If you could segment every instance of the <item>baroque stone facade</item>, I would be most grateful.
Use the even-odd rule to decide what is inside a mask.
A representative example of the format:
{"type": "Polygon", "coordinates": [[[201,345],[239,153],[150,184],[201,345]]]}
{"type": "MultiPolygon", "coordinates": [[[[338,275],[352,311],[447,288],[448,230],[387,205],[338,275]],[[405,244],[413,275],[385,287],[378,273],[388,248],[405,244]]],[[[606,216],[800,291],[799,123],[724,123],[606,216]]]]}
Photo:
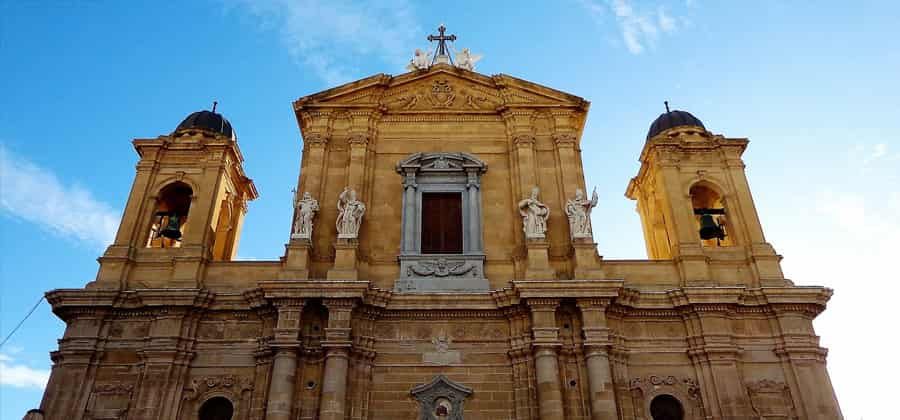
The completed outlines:
{"type": "Polygon", "coordinates": [[[649,260],[607,260],[599,257],[588,223],[571,233],[572,196],[589,212],[580,146],[589,103],[584,99],[506,75],[488,76],[440,63],[397,76],[377,75],[302,98],[293,103],[303,140],[301,177],[296,188],[311,207],[296,206],[303,228],[285,229],[286,251],[279,261],[232,261],[248,201],[257,197],[252,181],[244,173],[236,137],[211,125],[186,121],[170,135],[133,141],[140,157],[133,187],[114,244],[101,256],[98,277],[84,288],[48,291],[54,312],[67,323],[41,407],[47,419],[623,419],[841,419],[812,320],[823,310],[832,292],[824,287],[795,286],[781,273],[779,256],[763,235],[740,157],[749,141],[712,134],[700,124],[667,112],[657,120],[640,155],[641,167],[625,194],[638,202],[649,260]],[[421,246],[428,193],[458,199],[457,238],[434,237],[459,244],[460,252],[429,252],[421,246]],[[366,212],[351,234],[339,231],[337,202],[346,189],[366,212]],[[519,202],[539,189],[543,233],[526,236],[519,202]]]}

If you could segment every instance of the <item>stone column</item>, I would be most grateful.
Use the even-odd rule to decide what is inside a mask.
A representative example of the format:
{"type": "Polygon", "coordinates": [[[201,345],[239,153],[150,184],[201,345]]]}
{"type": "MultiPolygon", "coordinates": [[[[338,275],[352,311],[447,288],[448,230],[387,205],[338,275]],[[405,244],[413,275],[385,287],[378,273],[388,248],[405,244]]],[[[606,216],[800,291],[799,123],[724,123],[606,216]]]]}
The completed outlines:
{"type": "Polygon", "coordinates": [[[529,134],[519,134],[514,137],[513,141],[515,149],[515,159],[518,164],[520,192],[530,191],[537,183],[535,172],[535,154],[534,147],[535,139],[533,135],[529,134]]]}
{"type": "Polygon", "coordinates": [[[401,244],[401,253],[413,253],[415,250],[415,242],[417,234],[416,229],[416,206],[417,196],[416,191],[417,187],[416,178],[416,169],[410,168],[405,170],[403,184],[404,188],[403,231],[403,236],[401,244]]]}
{"type": "Polygon", "coordinates": [[[590,394],[591,419],[596,420],[617,418],[617,412],[613,380],[610,368],[609,353],[610,343],[606,317],[606,309],[609,303],[609,299],[588,299],[578,299],[577,303],[581,311],[585,340],[584,345],[585,351],[585,363],[588,375],[590,394]]]}
{"type": "Polygon", "coordinates": [[[347,176],[347,184],[361,194],[365,194],[366,189],[363,181],[366,169],[366,156],[368,147],[369,137],[367,133],[355,133],[350,135],[348,142],[350,151],[350,159],[347,176]]]}
{"type": "Polygon", "coordinates": [[[297,355],[300,346],[299,335],[302,311],[305,302],[301,299],[284,298],[275,300],[275,304],[278,309],[278,317],[274,333],[274,338],[270,346],[274,353],[266,414],[266,420],[289,420],[292,414],[296,377],[297,355]]]}
{"type": "Polygon", "coordinates": [[[575,189],[582,187],[583,174],[581,174],[579,165],[580,161],[576,148],[577,139],[575,134],[568,132],[552,134],[558,161],[562,163],[559,167],[562,178],[563,190],[564,197],[568,198],[575,195],[575,189]]]}
{"type": "Polygon", "coordinates": [[[325,350],[325,361],[320,406],[319,419],[324,420],[344,420],[346,410],[346,395],[349,360],[349,352],[351,347],[350,332],[351,314],[356,301],[349,299],[325,299],[323,303],[328,309],[328,326],[325,330],[325,339],[321,345],[325,350]]]}
{"type": "Polygon", "coordinates": [[[481,218],[479,194],[480,183],[477,169],[472,168],[467,171],[467,189],[469,208],[469,212],[468,216],[469,220],[468,229],[469,242],[467,252],[483,252],[481,229],[481,218]]]}
{"type": "Polygon", "coordinates": [[[540,417],[542,419],[560,419],[564,418],[557,354],[560,345],[556,323],[555,311],[559,303],[559,299],[540,298],[538,299],[528,299],[527,303],[531,310],[532,318],[532,330],[534,338],[532,345],[534,354],[540,417]]]}

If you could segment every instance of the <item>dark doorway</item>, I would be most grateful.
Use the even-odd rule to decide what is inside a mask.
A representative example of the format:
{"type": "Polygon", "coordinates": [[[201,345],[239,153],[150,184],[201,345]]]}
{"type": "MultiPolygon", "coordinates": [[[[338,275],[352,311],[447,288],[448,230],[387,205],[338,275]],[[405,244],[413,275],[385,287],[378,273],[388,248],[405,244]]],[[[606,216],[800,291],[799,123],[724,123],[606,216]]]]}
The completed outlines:
{"type": "Polygon", "coordinates": [[[422,234],[421,253],[426,254],[462,254],[462,227],[461,194],[457,193],[422,193],[422,234]]]}
{"type": "Polygon", "coordinates": [[[650,407],[651,415],[654,420],[684,420],[684,411],[682,406],[678,399],[670,395],[659,395],[652,400],[650,407]]]}
{"type": "Polygon", "coordinates": [[[233,413],[233,407],[231,402],[227,398],[221,397],[214,397],[204,402],[199,411],[199,420],[231,420],[233,413]]]}

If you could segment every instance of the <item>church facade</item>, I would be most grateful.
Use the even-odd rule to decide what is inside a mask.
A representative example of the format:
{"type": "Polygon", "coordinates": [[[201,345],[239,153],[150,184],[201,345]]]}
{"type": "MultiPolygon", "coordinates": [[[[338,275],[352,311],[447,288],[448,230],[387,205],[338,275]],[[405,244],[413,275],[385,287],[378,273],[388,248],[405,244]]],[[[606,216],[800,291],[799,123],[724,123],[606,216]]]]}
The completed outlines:
{"type": "Polygon", "coordinates": [[[203,111],[190,115],[172,134],[132,141],[139,157],[134,182],[115,241],[99,259],[99,275],[84,288],[48,291],[47,299],[68,328],[52,355],[54,366],[40,409],[46,419],[329,419],[842,419],[812,322],[832,295],[826,287],[796,286],[782,275],[779,256],[765,238],[740,158],[749,141],[710,133],[697,118],[684,111],[668,111],[653,122],[640,155],[641,169],[627,186],[626,197],[636,201],[650,258],[646,260],[607,260],[599,256],[589,215],[597,200],[585,183],[580,144],[590,103],[582,98],[507,75],[486,76],[439,59],[398,76],[377,75],[298,99],[293,105],[303,141],[301,171],[284,255],[279,261],[233,261],[245,212],[258,192],[245,173],[234,129],[219,113],[203,111]]]}

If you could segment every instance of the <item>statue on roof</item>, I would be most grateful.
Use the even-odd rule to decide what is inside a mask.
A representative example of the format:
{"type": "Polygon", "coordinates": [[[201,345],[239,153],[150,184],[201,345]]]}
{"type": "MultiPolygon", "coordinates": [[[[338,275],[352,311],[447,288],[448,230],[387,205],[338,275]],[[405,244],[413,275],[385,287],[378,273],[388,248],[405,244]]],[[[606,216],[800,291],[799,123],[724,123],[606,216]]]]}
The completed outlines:
{"type": "Polygon", "coordinates": [[[416,49],[414,53],[414,57],[410,61],[406,68],[408,71],[424,70],[429,67],[430,57],[430,51],[423,51],[420,49],[416,49]]]}
{"type": "Polygon", "coordinates": [[[468,48],[463,48],[461,52],[456,54],[456,66],[470,71],[474,71],[475,63],[480,60],[484,56],[480,55],[472,54],[468,48]]]}

